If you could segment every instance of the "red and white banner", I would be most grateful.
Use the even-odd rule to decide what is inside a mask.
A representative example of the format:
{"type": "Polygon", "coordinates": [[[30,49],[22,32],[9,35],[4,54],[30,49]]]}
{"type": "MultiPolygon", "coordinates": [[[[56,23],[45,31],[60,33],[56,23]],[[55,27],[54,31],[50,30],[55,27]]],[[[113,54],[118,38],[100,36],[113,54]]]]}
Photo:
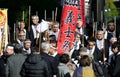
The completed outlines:
{"type": "Polygon", "coordinates": [[[85,21],[84,10],[84,0],[64,0],[64,4],[62,12],[62,16],[60,26],[60,30],[58,38],[57,49],[57,50],[59,54],[64,54],[62,53],[70,51],[70,49],[74,40],[76,27],[76,22],[78,18],[81,18],[83,22],[83,25],[85,25],[85,21]]]}

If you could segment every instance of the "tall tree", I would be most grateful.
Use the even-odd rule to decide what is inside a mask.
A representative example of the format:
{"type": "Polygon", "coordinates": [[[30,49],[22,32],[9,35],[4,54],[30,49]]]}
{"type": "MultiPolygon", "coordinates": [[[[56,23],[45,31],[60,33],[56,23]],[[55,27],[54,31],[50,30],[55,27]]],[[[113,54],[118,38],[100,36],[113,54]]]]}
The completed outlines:
{"type": "Polygon", "coordinates": [[[115,5],[113,0],[107,0],[105,6],[106,11],[105,14],[109,19],[107,20],[113,20],[114,16],[118,16],[119,14],[119,13],[117,9],[116,5],[115,5]]]}

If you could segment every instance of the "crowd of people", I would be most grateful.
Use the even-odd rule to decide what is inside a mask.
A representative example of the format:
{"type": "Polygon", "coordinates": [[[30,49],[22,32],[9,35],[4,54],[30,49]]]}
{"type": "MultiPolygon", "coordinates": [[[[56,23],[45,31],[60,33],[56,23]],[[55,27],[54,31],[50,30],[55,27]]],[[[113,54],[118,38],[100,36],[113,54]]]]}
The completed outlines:
{"type": "Polygon", "coordinates": [[[120,55],[119,36],[119,32],[116,31],[116,25],[112,22],[108,23],[107,28],[105,29],[98,29],[97,31],[93,32],[95,36],[88,35],[90,27],[89,29],[82,28],[82,20],[80,19],[79,18],[76,22],[76,26],[75,37],[72,46],[69,51],[66,52],[62,54],[63,55],[59,54],[58,55],[57,48],[58,35],[60,28],[59,22],[53,21],[48,21],[42,20],[40,21],[38,16],[34,15],[32,17],[32,24],[30,27],[30,31],[26,30],[24,21],[20,21],[18,24],[18,28],[16,30],[16,39],[13,41],[9,42],[5,49],[1,55],[0,60],[0,77],[120,77],[120,73],[119,60],[120,55]]]}

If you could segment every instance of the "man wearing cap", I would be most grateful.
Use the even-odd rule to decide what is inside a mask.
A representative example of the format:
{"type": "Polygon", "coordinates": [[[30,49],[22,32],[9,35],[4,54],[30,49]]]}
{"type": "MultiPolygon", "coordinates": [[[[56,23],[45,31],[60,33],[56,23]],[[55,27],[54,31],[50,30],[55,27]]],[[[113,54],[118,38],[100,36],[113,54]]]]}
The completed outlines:
{"type": "Polygon", "coordinates": [[[6,47],[5,52],[6,56],[10,56],[14,54],[14,46],[12,44],[8,44],[6,47]]]}

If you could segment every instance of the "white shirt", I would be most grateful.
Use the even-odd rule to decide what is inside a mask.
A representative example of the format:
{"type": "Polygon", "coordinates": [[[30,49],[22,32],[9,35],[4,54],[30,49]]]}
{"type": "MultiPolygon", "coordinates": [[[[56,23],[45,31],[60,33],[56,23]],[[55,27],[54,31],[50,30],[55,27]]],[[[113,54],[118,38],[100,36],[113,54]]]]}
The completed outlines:
{"type": "Polygon", "coordinates": [[[96,39],[98,40],[96,41],[98,49],[101,50],[104,46],[104,40],[100,40],[96,39]]]}
{"type": "Polygon", "coordinates": [[[87,54],[92,55],[93,55],[95,49],[95,45],[92,49],[87,49],[87,54]]]}
{"type": "Polygon", "coordinates": [[[30,48],[27,50],[24,48],[23,47],[23,51],[27,51],[26,52],[24,53],[29,54],[31,53],[31,49],[30,48]]]}
{"type": "Polygon", "coordinates": [[[22,47],[24,46],[24,42],[21,42],[18,38],[17,41],[22,47]]]}
{"type": "Polygon", "coordinates": [[[59,28],[58,31],[53,33],[56,37],[56,40],[58,40],[59,28]]]}
{"type": "Polygon", "coordinates": [[[39,23],[35,28],[35,25],[32,25],[33,35],[34,35],[34,39],[37,38],[39,38],[39,34],[40,33],[36,34],[38,30],[37,29],[38,25],[39,27],[40,25],[39,23]],[[37,35],[37,36],[36,37],[36,35],[37,35]]]}
{"type": "Polygon", "coordinates": [[[78,31],[77,32],[82,35],[83,33],[83,29],[81,28],[76,30],[78,31]]]}
{"type": "Polygon", "coordinates": [[[109,48],[109,57],[108,62],[111,63],[111,59],[114,53],[112,52],[111,45],[109,48]]]}

